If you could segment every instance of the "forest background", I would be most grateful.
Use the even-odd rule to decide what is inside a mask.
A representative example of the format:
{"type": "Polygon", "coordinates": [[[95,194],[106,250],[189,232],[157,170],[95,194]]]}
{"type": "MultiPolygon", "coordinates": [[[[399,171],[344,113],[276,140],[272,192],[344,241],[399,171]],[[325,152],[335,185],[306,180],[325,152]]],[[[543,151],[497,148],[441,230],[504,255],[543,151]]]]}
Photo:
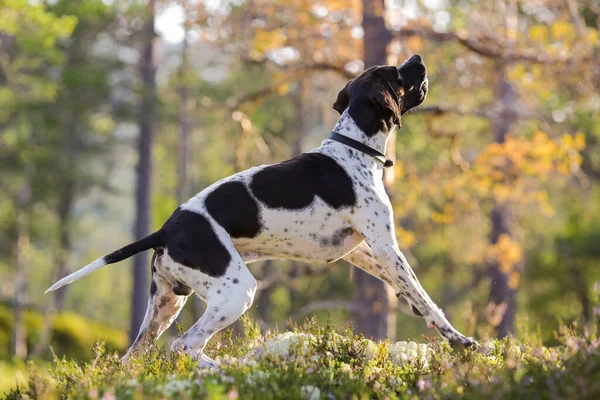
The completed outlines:
{"type": "MultiPolygon", "coordinates": [[[[458,329],[477,338],[503,337],[517,331],[538,331],[549,345],[560,323],[592,324],[599,318],[600,242],[600,6],[594,0],[421,0],[275,0],[220,1],[0,0],[0,368],[11,384],[24,359],[49,359],[51,352],[83,360],[91,358],[90,344],[103,339],[114,349],[124,351],[142,320],[149,288],[149,254],[141,254],[49,295],[42,294],[57,278],[159,227],[180,203],[217,180],[251,166],[279,162],[320,145],[339,117],[330,106],[345,83],[369,65],[398,64],[415,53],[422,55],[428,68],[430,91],[425,103],[405,117],[388,150],[397,163],[384,177],[394,207],[398,241],[426,289],[458,329]]],[[[250,313],[264,331],[311,315],[337,326],[353,325],[356,331],[375,339],[408,339],[430,334],[421,320],[398,312],[397,300],[380,282],[342,262],[322,266],[283,261],[267,261],[249,266],[259,282],[259,292],[250,313]]],[[[203,312],[202,302],[189,302],[178,322],[188,327],[203,312]]],[[[177,336],[173,327],[164,340],[177,336]]]]}

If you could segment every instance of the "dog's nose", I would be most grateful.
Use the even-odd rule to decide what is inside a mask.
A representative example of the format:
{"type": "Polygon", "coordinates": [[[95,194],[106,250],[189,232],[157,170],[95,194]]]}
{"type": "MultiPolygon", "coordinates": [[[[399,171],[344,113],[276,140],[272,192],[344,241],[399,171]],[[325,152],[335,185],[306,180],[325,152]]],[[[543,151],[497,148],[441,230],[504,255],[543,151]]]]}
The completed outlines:
{"type": "Polygon", "coordinates": [[[417,54],[418,55],[414,55],[407,61],[410,63],[423,63],[423,60],[421,56],[417,54]]]}

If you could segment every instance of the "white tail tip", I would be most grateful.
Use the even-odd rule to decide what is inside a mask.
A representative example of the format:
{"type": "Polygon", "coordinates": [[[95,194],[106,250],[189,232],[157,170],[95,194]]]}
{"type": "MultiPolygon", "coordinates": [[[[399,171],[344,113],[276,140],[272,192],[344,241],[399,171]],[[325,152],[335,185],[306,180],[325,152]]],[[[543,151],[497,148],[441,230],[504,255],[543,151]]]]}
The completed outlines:
{"type": "Polygon", "coordinates": [[[61,279],[49,288],[45,293],[56,290],[81,278],[101,268],[106,265],[104,258],[100,258],[77,271],[61,279]]]}

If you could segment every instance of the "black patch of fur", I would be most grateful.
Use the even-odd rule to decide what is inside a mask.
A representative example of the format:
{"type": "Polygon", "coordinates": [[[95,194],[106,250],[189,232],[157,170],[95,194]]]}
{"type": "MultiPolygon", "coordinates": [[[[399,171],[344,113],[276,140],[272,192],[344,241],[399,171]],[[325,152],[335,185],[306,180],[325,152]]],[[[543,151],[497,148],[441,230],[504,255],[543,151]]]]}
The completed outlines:
{"type": "Polygon", "coordinates": [[[176,281],[176,282],[172,284],[172,291],[175,295],[182,296],[187,296],[191,295],[194,291],[193,289],[182,283],[178,281],[176,281]]]}
{"type": "Polygon", "coordinates": [[[397,68],[393,66],[376,66],[369,68],[347,84],[339,93],[332,107],[341,114],[349,107],[348,113],[364,133],[370,137],[381,131],[388,132],[394,120],[400,125],[401,115],[422,103],[427,93],[427,85],[423,84],[426,76],[426,69],[420,56],[415,55],[397,68]]]}
{"type": "Polygon", "coordinates": [[[394,120],[400,120],[400,110],[401,104],[397,103],[398,93],[401,87],[398,77],[398,70],[394,67],[387,67],[375,66],[366,70],[356,78],[348,83],[339,93],[333,108],[341,114],[349,107],[348,113],[364,133],[370,138],[381,131],[388,132],[394,120]]]}
{"type": "Polygon", "coordinates": [[[290,160],[267,167],[255,174],[250,185],[253,194],[269,208],[279,208],[297,210],[308,207],[317,196],[330,206],[336,209],[356,205],[356,196],[351,179],[341,166],[333,159],[325,155],[317,153],[305,153],[290,160]]]}
{"type": "Polygon", "coordinates": [[[210,214],[229,234],[232,238],[253,238],[260,232],[261,228],[259,209],[257,203],[250,195],[243,183],[239,182],[227,182],[219,186],[206,197],[205,204],[207,209],[210,214]]]}
{"type": "Polygon", "coordinates": [[[353,228],[345,228],[338,231],[332,235],[331,241],[331,245],[337,247],[342,245],[344,240],[345,239],[353,234],[354,231],[353,228]]]}
{"type": "Polygon", "coordinates": [[[150,248],[163,247],[164,241],[163,232],[160,230],[155,232],[140,240],[130,244],[103,257],[103,259],[106,264],[110,264],[118,262],[130,257],[142,251],[152,249],[150,248]]]}
{"type": "Polygon", "coordinates": [[[213,230],[208,220],[200,214],[178,208],[161,228],[164,233],[165,242],[169,255],[175,262],[200,271],[212,277],[219,277],[224,275],[232,257],[213,230]]]}
{"type": "Polygon", "coordinates": [[[154,297],[156,295],[157,291],[157,285],[155,279],[154,281],[154,276],[156,272],[156,268],[155,265],[157,257],[158,257],[157,252],[154,252],[151,260],[152,270],[152,278],[150,290],[150,297],[154,297]]]}
{"type": "Polygon", "coordinates": [[[412,311],[416,316],[423,317],[422,313],[413,305],[411,305],[411,309],[412,311]]]}

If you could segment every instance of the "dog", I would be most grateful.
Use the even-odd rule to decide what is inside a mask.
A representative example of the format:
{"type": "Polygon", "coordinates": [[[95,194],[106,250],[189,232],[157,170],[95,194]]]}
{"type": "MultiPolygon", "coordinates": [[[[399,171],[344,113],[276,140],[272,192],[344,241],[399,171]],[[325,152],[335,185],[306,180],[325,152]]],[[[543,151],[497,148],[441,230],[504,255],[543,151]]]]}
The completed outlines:
{"type": "Polygon", "coordinates": [[[329,263],[343,259],[392,286],[397,296],[405,299],[413,313],[425,319],[430,328],[434,328],[453,345],[468,347],[479,345],[474,339],[465,336],[454,328],[424,290],[396,242],[392,207],[383,185],[383,169],[393,164],[385,155],[386,144],[393,129],[401,124],[401,116],[424,101],[428,90],[426,68],[421,57],[415,54],[399,66],[376,66],[365,70],[340,91],[332,107],[342,115],[330,135],[317,149],[278,164],[254,167],[223,179],[208,187],[180,206],[157,232],[111,253],[58,281],[48,291],[55,290],[103,267],[123,260],[139,252],[154,249],[151,265],[152,279],[146,314],[137,337],[124,359],[161,335],[175,320],[190,295],[194,292],[208,303],[205,313],[188,331],[172,343],[172,351],[183,351],[199,361],[199,366],[216,367],[216,363],[202,352],[213,334],[232,324],[253,304],[257,283],[245,264],[268,259],[289,259],[309,263],[329,263]]]}

